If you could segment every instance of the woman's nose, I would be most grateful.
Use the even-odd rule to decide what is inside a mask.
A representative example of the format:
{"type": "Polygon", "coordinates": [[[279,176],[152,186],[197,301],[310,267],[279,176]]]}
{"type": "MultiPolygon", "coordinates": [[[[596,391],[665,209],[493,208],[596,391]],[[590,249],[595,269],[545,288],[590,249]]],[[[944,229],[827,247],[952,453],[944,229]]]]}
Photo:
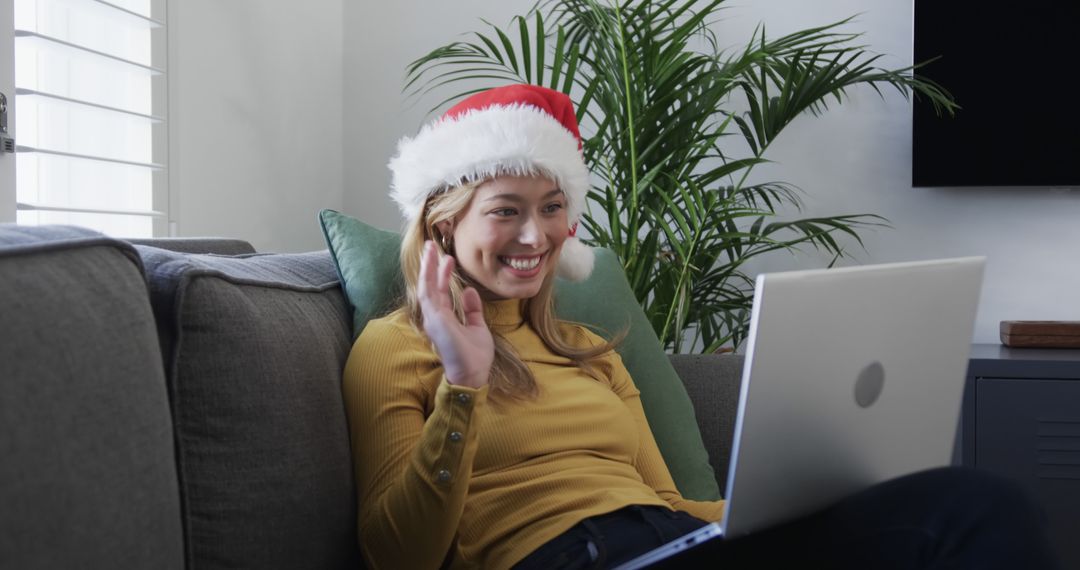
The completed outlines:
{"type": "Polygon", "coordinates": [[[538,221],[533,217],[529,217],[523,221],[520,230],[518,240],[522,244],[536,247],[542,245],[544,241],[544,233],[542,228],[538,221]]]}

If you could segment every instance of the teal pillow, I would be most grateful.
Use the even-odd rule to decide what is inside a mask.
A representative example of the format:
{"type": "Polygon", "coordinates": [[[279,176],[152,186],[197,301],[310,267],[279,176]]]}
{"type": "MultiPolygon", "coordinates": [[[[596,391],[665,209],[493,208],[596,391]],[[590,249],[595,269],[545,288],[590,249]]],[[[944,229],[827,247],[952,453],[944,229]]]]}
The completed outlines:
{"type": "Polygon", "coordinates": [[[353,309],[353,339],[357,338],[370,319],[391,311],[402,302],[404,289],[401,277],[399,254],[401,238],[398,233],[377,229],[358,220],[330,209],[325,209],[319,212],[320,223],[330,252],[338,271],[343,290],[353,309]]]}
{"type": "Polygon", "coordinates": [[[627,329],[627,335],[617,350],[641,394],[642,403],[651,429],[676,485],[685,498],[699,500],[718,500],[721,495],[696,420],[693,405],[681,381],[633,293],[617,255],[609,249],[597,248],[595,265],[589,278],[582,282],[556,281],[556,310],[560,318],[594,326],[599,334],[627,329]]]}
{"type": "MultiPolygon", "coordinates": [[[[587,280],[577,283],[559,280],[556,285],[556,309],[560,318],[590,325],[600,333],[621,331],[629,326],[628,333],[618,350],[639,391],[650,427],[677,487],[685,498],[699,500],[718,500],[720,492],[699,432],[690,398],[635,298],[617,256],[608,249],[597,249],[595,269],[587,280]]],[[[319,215],[324,234],[341,278],[343,288],[354,310],[353,335],[357,337],[370,319],[394,308],[400,303],[402,289],[399,260],[400,236],[396,233],[377,229],[333,210],[323,210],[319,215]]]]}

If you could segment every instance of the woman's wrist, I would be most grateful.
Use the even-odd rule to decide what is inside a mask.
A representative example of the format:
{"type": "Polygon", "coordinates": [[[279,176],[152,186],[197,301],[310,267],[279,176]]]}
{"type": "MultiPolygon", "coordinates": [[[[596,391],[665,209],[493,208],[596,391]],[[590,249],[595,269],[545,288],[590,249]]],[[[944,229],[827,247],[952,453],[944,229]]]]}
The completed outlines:
{"type": "Polygon", "coordinates": [[[446,381],[450,384],[456,386],[475,389],[480,389],[488,384],[488,375],[482,375],[463,376],[460,378],[453,378],[449,375],[445,375],[446,381]]]}

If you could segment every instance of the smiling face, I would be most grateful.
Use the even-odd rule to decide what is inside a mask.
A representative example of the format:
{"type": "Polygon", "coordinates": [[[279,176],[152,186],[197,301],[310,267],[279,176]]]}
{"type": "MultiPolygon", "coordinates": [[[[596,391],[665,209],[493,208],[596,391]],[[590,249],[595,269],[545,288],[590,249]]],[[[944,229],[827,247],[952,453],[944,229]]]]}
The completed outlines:
{"type": "Polygon", "coordinates": [[[550,178],[501,176],[478,186],[470,203],[454,222],[439,222],[440,231],[453,235],[453,253],[461,271],[468,275],[484,300],[530,298],[538,293],[546,277],[555,271],[561,248],[568,235],[567,198],[550,178]]]}

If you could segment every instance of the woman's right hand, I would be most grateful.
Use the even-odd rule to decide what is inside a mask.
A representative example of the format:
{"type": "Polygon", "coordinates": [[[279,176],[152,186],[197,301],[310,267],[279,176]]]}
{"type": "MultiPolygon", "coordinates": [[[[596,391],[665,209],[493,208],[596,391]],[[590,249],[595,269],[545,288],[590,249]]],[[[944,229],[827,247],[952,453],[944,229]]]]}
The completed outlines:
{"type": "Polygon", "coordinates": [[[443,364],[446,379],[452,384],[474,388],[479,388],[487,385],[494,356],[494,341],[484,318],[482,302],[475,288],[469,287],[464,290],[462,299],[466,323],[461,323],[455,315],[450,295],[450,281],[455,259],[449,255],[440,256],[433,242],[426,240],[422,252],[417,293],[423,317],[423,329],[432,342],[443,364]]]}

